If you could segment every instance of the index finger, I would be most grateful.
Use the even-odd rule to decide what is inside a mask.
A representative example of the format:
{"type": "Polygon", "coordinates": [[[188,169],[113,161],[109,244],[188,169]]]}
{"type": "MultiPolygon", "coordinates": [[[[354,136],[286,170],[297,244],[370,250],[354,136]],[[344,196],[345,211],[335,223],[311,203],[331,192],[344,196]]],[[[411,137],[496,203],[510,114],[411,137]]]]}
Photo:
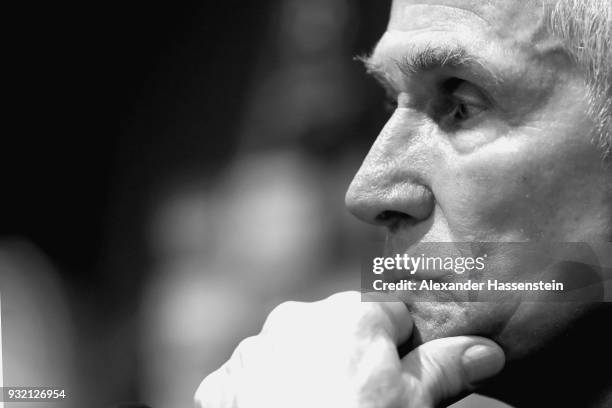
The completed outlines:
{"type": "Polygon", "coordinates": [[[361,302],[372,302],[376,303],[387,317],[386,322],[382,322],[384,330],[387,330],[396,345],[399,346],[409,340],[413,330],[413,320],[406,305],[397,297],[390,293],[376,292],[366,292],[361,294],[361,302]]]}

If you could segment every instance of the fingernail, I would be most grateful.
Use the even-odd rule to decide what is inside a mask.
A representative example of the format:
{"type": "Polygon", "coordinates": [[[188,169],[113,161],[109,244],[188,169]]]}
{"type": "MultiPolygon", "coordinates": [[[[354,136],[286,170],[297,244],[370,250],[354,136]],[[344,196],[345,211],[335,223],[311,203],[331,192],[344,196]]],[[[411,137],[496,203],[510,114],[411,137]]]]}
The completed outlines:
{"type": "Polygon", "coordinates": [[[505,363],[505,356],[500,348],[486,345],[479,344],[469,348],[463,353],[462,362],[467,374],[469,382],[473,383],[484,380],[498,373],[503,367],[505,363]]]}

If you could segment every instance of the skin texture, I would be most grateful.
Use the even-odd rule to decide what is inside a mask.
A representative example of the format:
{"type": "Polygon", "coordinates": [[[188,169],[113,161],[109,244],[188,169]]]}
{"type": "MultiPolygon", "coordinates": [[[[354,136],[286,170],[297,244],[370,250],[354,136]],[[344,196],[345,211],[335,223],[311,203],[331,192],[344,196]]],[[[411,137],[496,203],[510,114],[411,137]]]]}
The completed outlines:
{"type": "Polygon", "coordinates": [[[225,365],[205,378],[194,396],[200,407],[228,408],[269,407],[439,407],[476,389],[493,376],[497,376],[482,391],[521,407],[566,406],[571,407],[610,406],[611,376],[595,374],[609,369],[611,333],[604,329],[612,314],[611,303],[601,303],[603,274],[587,245],[580,251],[553,246],[554,255],[567,261],[548,265],[541,256],[550,242],[610,242],[612,221],[612,179],[589,135],[594,125],[589,119],[583,74],[564,53],[559,42],[545,33],[543,8],[536,2],[504,0],[474,1],[429,1],[395,0],[389,26],[367,64],[398,106],[372,147],[347,194],[347,207],[363,220],[388,228],[387,251],[417,255],[426,243],[447,243],[455,254],[466,241],[472,250],[489,252],[486,270],[470,279],[502,278],[521,282],[530,277],[571,278],[578,287],[589,285],[578,302],[529,302],[517,292],[506,294],[492,302],[466,302],[459,293],[440,298],[425,294],[420,299],[399,294],[403,303],[379,294],[366,303],[359,292],[340,293],[315,303],[285,302],[269,315],[260,333],[242,342],[225,365]],[[485,243],[527,242],[529,248],[494,246],[485,243]]]}
{"type": "MultiPolygon", "coordinates": [[[[366,65],[382,83],[398,106],[373,145],[348,190],[346,200],[348,208],[363,221],[388,227],[388,246],[395,251],[411,253],[418,242],[612,242],[612,171],[601,161],[601,153],[591,141],[590,131],[594,126],[588,115],[587,93],[583,74],[564,52],[560,42],[546,33],[544,8],[538,1],[394,0],[389,25],[366,65]],[[462,63],[420,69],[401,67],[424,49],[457,49],[472,56],[462,63]]],[[[413,346],[442,337],[471,334],[489,337],[501,345],[511,363],[515,361],[516,373],[510,364],[507,381],[529,382],[530,361],[548,364],[549,371],[533,370],[533,374],[554,376],[563,367],[556,363],[598,326],[589,316],[611,316],[607,305],[592,303],[523,303],[519,294],[510,294],[496,303],[438,302],[434,299],[404,298],[415,322],[413,346]]],[[[479,277],[483,280],[500,273],[521,282],[521,274],[533,274],[533,260],[516,253],[501,253],[489,260],[489,271],[479,277]]],[[[583,272],[584,279],[607,279],[597,268],[583,272]]],[[[602,292],[596,289],[582,300],[601,301],[602,292]]],[[[553,278],[565,272],[554,268],[546,275],[553,278]]],[[[495,384],[493,395],[503,394],[504,386],[495,384]]],[[[580,361],[572,361],[580,371],[580,361]]],[[[571,388],[580,388],[579,380],[571,388]]],[[[588,406],[582,397],[580,406],[588,406]]]]}
{"type": "Polygon", "coordinates": [[[357,408],[432,408],[441,406],[474,390],[477,385],[500,371],[505,363],[503,352],[493,341],[481,337],[465,336],[438,339],[422,345],[400,359],[396,348],[412,335],[411,316],[401,302],[389,302],[388,296],[378,293],[362,296],[369,297],[369,301],[364,301],[359,291],[337,293],[321,301],[309,303],[297,302],[285,302],[276,307],[269,315],[260,333],[242,341],[224,365],[204,379],[195,395],[196,406],[203,408],[286,408],[336,407],[357,408]]]}

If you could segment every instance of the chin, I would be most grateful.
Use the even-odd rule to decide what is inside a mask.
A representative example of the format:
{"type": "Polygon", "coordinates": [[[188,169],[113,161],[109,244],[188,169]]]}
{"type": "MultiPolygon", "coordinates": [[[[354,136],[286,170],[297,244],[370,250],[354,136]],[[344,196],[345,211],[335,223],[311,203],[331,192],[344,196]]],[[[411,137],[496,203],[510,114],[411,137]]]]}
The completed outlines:
{"type": "Polygon", "coordinates": [[[487,337],[496,340],[502,332],[503,328],[512,316],[512,308],[503,304],[497,304],[481,302],[455,302],[445,301],[439,302],[418,300],[406,304],[412,316],[414,323],[414,328],[412,342],[413,346],[417,346],[423,343],[439,338],[463,335],[475,335],[487,337]]]}
{"type": "Polygon", "coordinates": [[[511,301],[503,302],[463,302],[465,303],[412,301],[407,306],[414,320],[414,329],[410,349],[424,343],[439,338],[464,335],[473,335],[486,337],[492,339],[504,349],[508,362],[526,359],[544,349],[559,337],[565,334],[594,307],[594,303],[552,303],[511,301]]]}
{"type": "MultiPolygon", "coordinates": [[[[491,302],[465,301],[465,295],[460,292],[448,292],[442,299],[440,292],[421,292],[397,291],[396,296],[404,302],[411,313],[414,323],[414,330],[410,347],[415,347],[425,342],[440,338],[463,335],[473,335],[487,337],[498,343],[505,351],[508,362],[527,358],[542,351],[561,337],[566,337],[604,299],[602,279],[593,251],[587,246],[574,244],[568,245],[541,243],[494,245],[482,252],[490,254],[486,272],[470,277],[479,282],[498,278],[503,281],[516,282],[541,279],[547,281],[554,279],[565,283],[568,291],[573,297],[550,297],[544,292],[536,296],[512,291],[500,292],[491,302]],[[563,259],[578,260],[569,262],[563,259]],[[585,301],[567,301],[571,299],[585,301]]],[[[433,244],[422,244],[406,250],[399,245],[393,250],[416,254],[432,249],[444,254],[453,252],[453,244],[426,247],[433,244]]],[[[405,276],[392,276],[394,280],[405,276]]]]}

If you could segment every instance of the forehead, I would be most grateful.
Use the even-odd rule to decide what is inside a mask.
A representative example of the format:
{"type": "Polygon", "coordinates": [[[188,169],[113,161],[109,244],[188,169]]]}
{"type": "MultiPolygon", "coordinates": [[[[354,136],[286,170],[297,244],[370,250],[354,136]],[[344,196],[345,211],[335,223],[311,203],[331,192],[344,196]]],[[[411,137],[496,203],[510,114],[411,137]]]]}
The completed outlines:
{"type": "Polygon", "coordinates": [[[564,64],[559,64],[559,58],[565,58],[563,43],[550,35],[547,30],[546,15],[543,2],[536,0],[394,0],[387,30],[376,47],[368,63],[384,72],[388,82],[397,84],[403,76],[394,68],[396,61],[406,60],[406,56],[418,56],[428,49],[449,50],[451,54],[457,50],[475,60],[482,70],[473,65],[468,80],[483,79],[477,72],[485,70],[489,73],[490,82],[505,82],[510,86],[512,81],[520,81],[524,86],[534,88],[551,85],[555,72],[563,69],[564,64]]]}
{"type": "Polygon", "coordinates": [[[387,31],[446,30],[455,30],[472,31],[474,35],[479,34],[489,36],[493,35],[498,39],[512,39],[515,43],[534,44],[546,40],[544,7],[541,1],[533,0],[393,0],[391,15],[387,31]]]}

